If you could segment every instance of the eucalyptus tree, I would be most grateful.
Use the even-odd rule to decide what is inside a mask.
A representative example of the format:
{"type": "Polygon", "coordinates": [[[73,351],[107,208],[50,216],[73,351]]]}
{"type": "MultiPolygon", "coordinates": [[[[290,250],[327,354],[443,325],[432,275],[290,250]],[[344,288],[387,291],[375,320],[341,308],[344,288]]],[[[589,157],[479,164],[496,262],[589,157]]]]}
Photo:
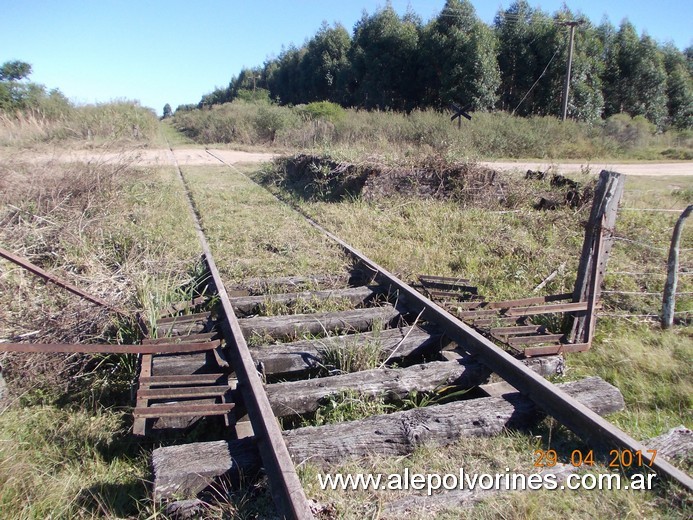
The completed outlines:
{"type": "Polygon", "coordinates": [[[531,8],[527,0],[518,0],[505,10],[499,11],[494,20],[494,28],[499,41],[498,61],[501,73],[501,81],[499,105],[502,109],[511,111],[520,115],[543,114],[557,114],[560,106],[561,72],[559,53],[565,46],[564,40],[553,20],[541,10],[531,8]]]}
{"type": "Polygon", "coordinates": [[[668,119],[668,124],[679,129],[693,129],[693,72],[690,67],[690,59],[673,45],[668,43],[663,50],[664,65],[667,75],[666,87],[668,119]]]}
{"type": "Polygon", "coordinates": [[[445,107],[452,103],[470,106],[472,110],[485,110],[493,108],[498,98],[497,90],[500,84],[500,73],[496,56],[497,40],[491,29],[479,19],[470,0],[448,0],[439,15],[428,23],[423,30],[419,54],[423,100],[426,105],[445,107]]]}
{"type": "Polygon", "coordinates": [[[348,83],[348,93],[353,103],[368,108],[407,110],[418,106],[420,95],[417,60],[421,22],[415,15],[409,13],[400,18],[390,4],[371,15],[365,13],[356,25],[349,55],[351,66],[348,83]]]}
{"type": "Polygon", "coordinates": [[[666,73],[662,52],[652,38],[646,35],[639,37],[633,25],[625,19],[611,40],[606,53],[606,70],[604,76],[605,116],[609,116],[623,111],[631,116],[642,115],[661,128],[665,124],[667,112],[666,73]]]}
{"type": "Polygon", "coordinates": [[[300,63],[300,74],[303,79],[304,88],[302,94],[302,102],[320,101],[327,100],[335,102],[343,101],[343,96],[339,89],[341,81],[349,67],[348,54],[351,44],[351,39],[349,34],[341,24],[336,24],[331,27],[324,21],[319,31],[308,42],[300,63]]]}

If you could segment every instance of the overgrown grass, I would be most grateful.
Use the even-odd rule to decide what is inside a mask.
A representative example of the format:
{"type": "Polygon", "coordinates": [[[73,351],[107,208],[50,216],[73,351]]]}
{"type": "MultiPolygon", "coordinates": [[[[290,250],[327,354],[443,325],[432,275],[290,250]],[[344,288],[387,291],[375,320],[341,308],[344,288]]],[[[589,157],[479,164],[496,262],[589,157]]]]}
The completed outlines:
{"type": "Polygon", "coordinates": [[[322,356],[322,364],[326,373],[330,375],[357,372],[377,368],[382,364],[384,354],[380,338],[380,334],[384,327],[383,323],[379,320],[375,320],[371,329],[373,337],[364,343],[359,341],[346,341],[344,344],[326,347],[323,351],[322,356]]]}
{"type": "Polygon", "coordinates": [[[338,298],[333,297],[327,298],[300,298],[290,303],[283,302],[274,300],[270,294],[266,299],[261,306],[257,315],[266,316],[271,316],[328,312],[336,312],[354,309],[354,304],[347,298],[338,298]]]}
{"type": "Polygon", "coordinates": [[[149,471],[146,459],[141,456],[136,445],[130,443],[129,432],[122,413],[104,410],[90,411],[61,409],[51,406],[36,406],[6,410],[0,414],[0,517],[9,518],[90,518],[147,516],[154,509],[147,499],[146,481],[149,471]]]}
{"type": "Polygon", "coordinates": [[[408,157],[435,154],[452,161],[485,158],[583,159],[588,160],[613,158],[628,159],[689,159],[693,153],[693,136],[688,132],[671,131],[665,134],[656,134],[655,128],[646,121],[620,114],[601,124],[590,124],[571,121],[562,122],[553,117],[520,118],[501,112],[474,114],[473,121],[464,121],[462,130],[450,122],[449,114],[428,110],[415,110],[408,114],[403,113],[353,110],[338,111],[327,104],[289,107],[238,100],[222,105],[215,105],[208,109],[177,112],[172,120],[175,127],[198,143],[231,143],[243,145],[270,145],[283,148],[329,152],[353,160],[370,155],[379,157],[383,161],[400,162],[408,157]]]}
{"type": "Polygon", "coordinates": [[[241,283],[245,278],[330,274],[342,272],[346,264],[346,259],[338,247],[316,231],[291,209],[243,176],[225,166],[209,167],[183,168],[203,218],[203,225],[213,252],[218,251],[224,253],[215,255],[216,262],[227,284],[241,283]]]}
{"type": "MultiPolygon", "coordinates": [[[[186,283],[195,275],[187,269],[195,263],[200,250],[191,224],[178,218],[186,213],[181,190],[172,170],[135,169],[126,159],[112,163],[4,162],[2,166],[0,201],[0,242],[5,247],[71,283],[126,310],[144,310],[146,316],[169,301],[175,288],[186,283]]],[[[10,395],[1,403],[0,424],[0,516],[4,518],[62,518],[151,517],[160,513],[148,497],[148,454],[130,441],[130,389],[136,372],[136,356],[88,356],[3,354],[0,359],[10,395]]],[[[115,319],[105,311],[37,278],[5,260],[0,262],[0,339],[7,341],[58,342],[130,342],[140,334],[133,319],[115,319]]]]}
{"type": "Polygon", "coordinates": [[[69,106],[58,114],[47,114],[40,111],[12,114],[0,114],[0,146],[15,146],[28,147],[43,143],[78,143],[90,146],[113,146],[114,143],[132,145],[145,145],[156,139],[159,129],[156,115],[150,110],[140,106],[136,101],[115,101],[114,102],[73,107],[69,106]]]}

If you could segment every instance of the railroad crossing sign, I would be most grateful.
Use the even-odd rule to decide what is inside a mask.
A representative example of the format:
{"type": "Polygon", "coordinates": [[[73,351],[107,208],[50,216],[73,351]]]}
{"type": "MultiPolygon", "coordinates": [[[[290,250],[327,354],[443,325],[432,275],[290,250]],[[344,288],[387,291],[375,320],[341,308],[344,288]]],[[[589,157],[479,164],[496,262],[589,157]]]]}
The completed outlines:
{"type": "Polygon", "coordinates": [[[470,120],[473,118],[467,112],[471,107],[471,105],[468,105],[463,108],[461,108],[455,104],[451,102],[450,107],[454,113],[452,117],[451,116],[451,121],[454,121],[456,117],[458,120],[458,128],[461,128],[461,118],[464,117],[468,120],[470,120]]]}

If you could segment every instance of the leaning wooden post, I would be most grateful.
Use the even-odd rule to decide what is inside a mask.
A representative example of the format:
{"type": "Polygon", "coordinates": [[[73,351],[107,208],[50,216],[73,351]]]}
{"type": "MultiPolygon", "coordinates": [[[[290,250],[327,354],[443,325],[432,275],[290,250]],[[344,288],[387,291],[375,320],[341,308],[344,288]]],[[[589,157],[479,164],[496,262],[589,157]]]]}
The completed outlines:
{"type": "Polygon", "coordinates": [[[672,326],[673,322],[675,303],[675,296],[678,278],[679,252],[680,238],[684,222],[693,210],[693,205],[689,205],[683,212],[675,225],[668,257],[667,278],[663,295],[662,315],[661,322],[662,328],[666,329],[672,326]]]}
{"type": "MultiPolygon", "coordinates": [[[[586,302],[591,300],[595,303],[599,298],[600,289],[613,241],[613,232],[619,203],[622,195],[625,177],[617,173],[603,170],[600,174],[589,219],[586,227],[585,238],[580,259],[573,296],[573,302],[586,302]],[[594,258],[598,252],[599,259],[594,258]]],[[[585,324],[593,327],[594,317],[588,317],[588,311],[576,315],[569,338],[572,343],[590,340],[585,324]]]]}

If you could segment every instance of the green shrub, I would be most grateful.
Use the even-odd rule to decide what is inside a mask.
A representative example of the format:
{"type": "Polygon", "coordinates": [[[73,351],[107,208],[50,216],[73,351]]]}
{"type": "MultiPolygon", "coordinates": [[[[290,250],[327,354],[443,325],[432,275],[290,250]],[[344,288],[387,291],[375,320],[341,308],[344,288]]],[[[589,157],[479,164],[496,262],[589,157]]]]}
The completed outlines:
{"type": "Polygon", "coordinates": [[[298,124],[298,117],[288,108],[275,105],[260,105],[255,118],[255,123],[257,134],[260,140],[275,143],[278,134],[298,124]]]}
{"type": "Polygon", "coordinates": [[[310,120],[321,120],[336,123],[345,119],[346,115],[346,110],[338,104],[327,101],[321,101],[319,102],[314,102],[296,107],[297,112],[301,115],[310,120]]]}
{"type": "Polygon", "coordinates": [[[612,116],[608,118],[604,125],[606,136],[613,138],[622,148],[630,148],[641,147],[648,144],[656,129],[655,125],[649,122],[644,116],[640,115],[631,118],[628,114],[620,113],[612,116]]]}
{"type": "Polygon", "coordinates": [[[258,88],[253,90],[245,89],[240,89],[237,94],[237,99],[250,103],[267,104],[271,104],[270,93],[268,90],[262,88],[258,88]]]}

